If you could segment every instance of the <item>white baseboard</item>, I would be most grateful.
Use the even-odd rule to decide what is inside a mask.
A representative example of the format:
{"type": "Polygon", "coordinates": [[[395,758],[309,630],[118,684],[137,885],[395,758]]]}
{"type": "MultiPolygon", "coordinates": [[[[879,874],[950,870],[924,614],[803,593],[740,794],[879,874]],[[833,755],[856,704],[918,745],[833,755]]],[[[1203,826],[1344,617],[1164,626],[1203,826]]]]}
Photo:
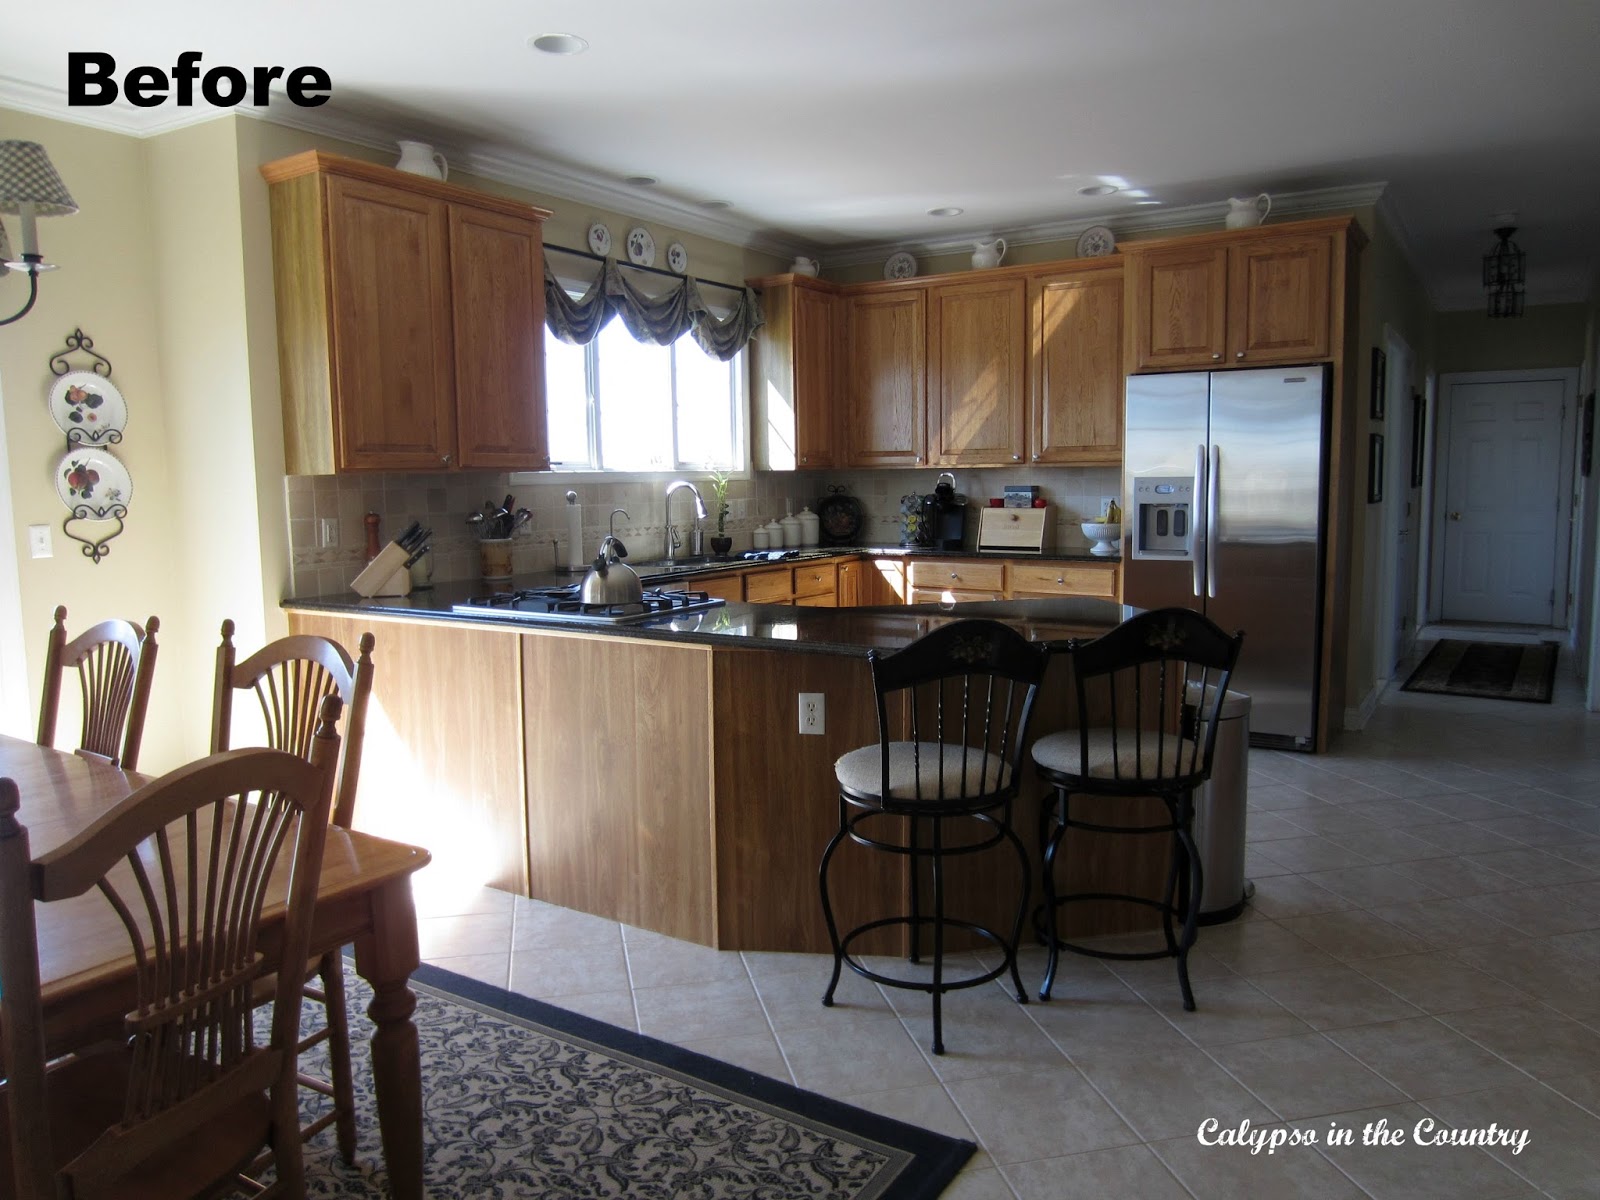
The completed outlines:
{"type": "Polygon", "coordinates": [[[1389,680],[1383,679],[1375,681],[1371,688],[1359,705],[1353,707],[1347,706],[1344,713],[1343,728],[1347,731],[1361,731],[1370,719],[1389,680]]]}

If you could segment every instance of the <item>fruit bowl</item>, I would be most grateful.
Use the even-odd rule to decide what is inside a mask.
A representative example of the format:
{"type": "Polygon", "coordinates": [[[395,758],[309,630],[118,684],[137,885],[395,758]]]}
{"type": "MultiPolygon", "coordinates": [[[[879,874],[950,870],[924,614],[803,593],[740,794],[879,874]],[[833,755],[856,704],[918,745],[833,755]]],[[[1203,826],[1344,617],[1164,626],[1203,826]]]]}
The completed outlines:
{"type": "Polygon", "coordinates": [[[1120,537],[1120,523],[1094,522],[1087,521],[1079,523],[1084,535],[1094,544],[1091,548],[1091,553],[1102,555],[1110,555],[1118,552],[1117,541],[1120,537]]]}

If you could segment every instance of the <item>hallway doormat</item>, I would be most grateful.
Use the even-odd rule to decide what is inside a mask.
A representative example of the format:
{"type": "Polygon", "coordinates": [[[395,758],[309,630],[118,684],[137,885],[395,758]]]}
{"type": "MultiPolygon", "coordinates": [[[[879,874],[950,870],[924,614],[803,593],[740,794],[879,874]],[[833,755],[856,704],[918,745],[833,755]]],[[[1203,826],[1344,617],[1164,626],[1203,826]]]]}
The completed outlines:
{"type": "MultiPolygon", "coordinates": [[[[424,964],[412,975],[423,1075],[425,1193],[433,1200],[538,1200],[551,1197],[729,1200],[744,1197],[809,1197],[832,1200],[934,1200],[974,1152],[975,1145],[890,1119],[693,1052],[424,964]]],[[[376,1116],[368,1045],[370,988],[351,970],[347,974],[359,1140],[356,1166],[343,1164],[328,1130],[306,1144],[307,1195],[313,1200],[384,1200],[389,1194],[376,1116]]],[[[301,1057],[301,1069],[326,1078],[325,1042],[301,1057]]],[[[322,1099],[302,1091],[302,1116],[310,1114],[322,1099]]]]}
{"type": "Polygon", "coordinates": [[[1441,640],[1432,648],[1404,684],[1401,690],[1482,698],[1551,703],[1559,643],[1514,644],[1441,640]]]}

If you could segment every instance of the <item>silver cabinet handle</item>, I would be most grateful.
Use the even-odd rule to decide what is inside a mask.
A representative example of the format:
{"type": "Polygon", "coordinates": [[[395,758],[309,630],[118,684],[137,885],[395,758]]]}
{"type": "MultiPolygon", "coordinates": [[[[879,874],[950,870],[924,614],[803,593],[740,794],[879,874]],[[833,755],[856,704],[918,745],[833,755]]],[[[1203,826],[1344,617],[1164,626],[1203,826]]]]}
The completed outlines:
{"type": "Polygon", "coordinates": [[[959,580],[959,575],[955,572],[950,572],[949,577],[954,580],[959,580]]]}
{"type": "Polygon", "coordinates": [[[441,456],[441,464],[445,466],[449,466],[451,461],[452,456],[449,454],[445,454],[441,456]]]}
{"type": "Polygon", "coordinates": [[[1212,360],[1219,360],[1223,357],[1221,353],[1213,353],[1211,356],[1212,360]]]}
{"type": "Polygon", "coordinates": [[[1206,541],[1207,545],[1207,596],[1215,599],[1220,543],[1218,532],[1218,504],[1220,465],[1220,447],[1213,443],[1211,468],[1209,476],[1206,511],[1207,529],[1206,541]]]}
{"type": "Polygon", "coordinates": [[[1018,453],[1013,453],[1011,457],[1013,461],[1020,461],[1022,456],[1018,453]]]}
{"type": "Polygon", "coordinates": [[[1194,505],[1197,510],[1190,522],[1190,529],[1193,596],[1201,596],[1204,551],[1204,539],[1201,533],[1202,526],[1204,504],[1207,460],[1205,444],[1197,444],[1195,463],[1194,505]]]}
{"type": "Polygon", "coordinates": [[[1064,576],[1058,576],[1057,581],[1058,584],[1064,584],[1064,576]]]}
{"type": "Polygon", "coordinates": [[[1240,351],[1236,352],[1236,359],[1241,360],[1245,358],[1245,351],[1240,351]]]}

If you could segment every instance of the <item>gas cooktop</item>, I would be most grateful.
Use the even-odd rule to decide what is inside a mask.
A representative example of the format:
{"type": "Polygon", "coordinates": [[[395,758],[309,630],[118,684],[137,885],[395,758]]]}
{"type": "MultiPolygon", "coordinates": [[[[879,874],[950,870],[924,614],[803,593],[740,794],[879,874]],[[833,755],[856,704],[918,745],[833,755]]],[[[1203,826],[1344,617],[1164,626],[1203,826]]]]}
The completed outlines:
{"type": "Polygon", "coordinates": [[[452,605],[452,611],[459,614],[534,623],[572,621],[624,624],[671,617],[724,605],[725,600],[700,591],[645,589],[639,602],[610,604],[587,603],[581,600],[579,584],[569,586],[498,592],[452,605]]]}

